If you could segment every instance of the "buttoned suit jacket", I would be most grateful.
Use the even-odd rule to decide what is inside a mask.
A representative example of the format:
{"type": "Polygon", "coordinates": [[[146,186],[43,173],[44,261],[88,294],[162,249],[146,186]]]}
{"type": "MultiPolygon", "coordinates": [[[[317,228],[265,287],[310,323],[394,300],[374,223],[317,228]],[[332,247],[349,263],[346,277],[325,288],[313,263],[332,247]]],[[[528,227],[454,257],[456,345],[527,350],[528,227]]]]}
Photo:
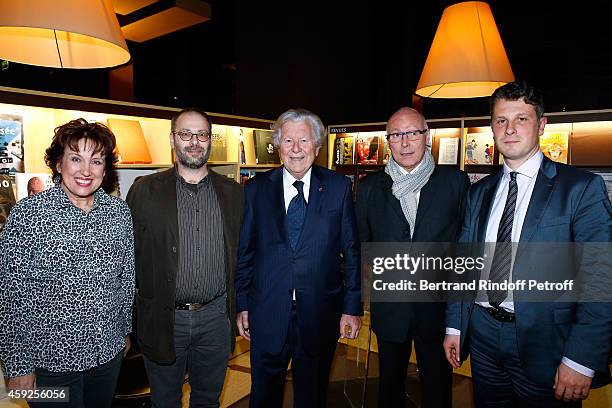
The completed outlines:
{"type": "MultiPolygon", "coordinates": [[[[563,356],[596,372],[592,387],[600,386],[610,382],[609,355],[612,342],[612,304],[604,302],[523,302],[514,300],[519,355],[526,375],[532,380],[544,385],[553,386],[556,370],[563,356]]],[[[522,247],[528,248],[527,244],[533,244],[536,252],[538,243],[571,242],[592,242],[606,243],[612,241],[612,210],[602,178],[586,171],[552,161],[544,157],[537,176],[521,232],[519,245],[512,272],[513,281],[530,278],[542,264],[534,256],[523,256],[522,247]]],[[[470,190],[460,241],[477,243],[484,242],[489,219],[495,194],[503,174],[502,170],[475,183],[470,190]]],[[[468,354],[469,323],[475,300],[471,298],[461,302],[449,303],[447,311],[447,326],[461,330],[460,349],[463,360],[468,354]]],[[[578,278],[580,268],[569,259],[554,263],[555,271],[548,271],[559,281],[578,278]]],[[[611,270],[609,254],[599,254],[600,270],[608,271],[602,283],[609,287],[612,278],[609,274],[611,270]]],[[[540,253],[543,258],[548,254],[540,253]]]]}
{"type": "MultiPolygon", "coordinates": [[[[384,242],[405,243],[416,242],[429,243],[456,242],[459,236],[467,193],[469,186],[469,179],[464,172],[450,167],[436,166],[427,183],[421,188],[413,235],[411,239],[410,227],[401,207],[400,201],[392,194],[392,178],[383,171],[367,175],[358,185],[356,207],[361,242],[384,242]]],[[[425,340],[440,340],[444,337],[445,303],[388,302],[371,302],[371,327],[378,337],[390,342],[400,343],[406,341],[409,335],[419,335],[425,340]]]]}
{"type": "Polygon", "coordinates": [[[285,343],[291,313],[293,288],[296,293],[298,329],[303,348],[314,356],[339,338],[339,323],[341,314],[362,315],[359,266],[360,256],[360,247],[349,178],[320,166],[312,166],[308,202],[303,228],[295,250],[292,249],[287,238],[282,167],[258,175],[247,182],[245,189],[245,211],[240,237],[238,264],[235,281],[236,289],[237,311],[248,311],[251,342],[260,352],[279,353],[285,343]],[[339,268],[342,253],[343,271],[339,268]]]}

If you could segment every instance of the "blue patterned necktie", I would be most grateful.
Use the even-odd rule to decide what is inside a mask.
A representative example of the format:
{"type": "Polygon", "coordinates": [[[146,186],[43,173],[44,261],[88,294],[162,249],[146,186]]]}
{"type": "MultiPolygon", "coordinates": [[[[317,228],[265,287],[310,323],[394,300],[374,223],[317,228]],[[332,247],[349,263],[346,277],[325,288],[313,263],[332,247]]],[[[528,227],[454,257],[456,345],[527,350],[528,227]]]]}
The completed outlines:
{"type": "MultiPolygon", "coordinates": [[[[510,276],[511,263],[512,257],[512,232],[518,189],[516,178],[518,172],[509,172],[510,178],[508,194],[498,229],[496,246],[489,279],[493,282],[500,283],[508,280],[510,276]]],[[[508,294],[507,290],[489,290],[487,293],[489,302],[493,307],[498,308],[508,294]]]]}
{"type": "Polygon", "coordinates": [[[297,180],[292,184],[297,190],[298,193],[291,201],[288,208],[286,217],[287,233],[290,244],[292,249],[295,250],[303,225],[306,212],[306,203],[303,191],[304,182],[297,180]]]}

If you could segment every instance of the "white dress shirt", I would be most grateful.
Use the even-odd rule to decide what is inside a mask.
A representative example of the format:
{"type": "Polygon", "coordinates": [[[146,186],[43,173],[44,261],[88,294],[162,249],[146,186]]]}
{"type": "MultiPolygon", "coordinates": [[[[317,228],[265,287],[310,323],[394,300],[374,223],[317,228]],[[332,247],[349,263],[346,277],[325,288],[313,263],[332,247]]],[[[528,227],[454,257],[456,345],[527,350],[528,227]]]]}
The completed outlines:
{"type": "MultiPolygon", "coordinates": [[[[497,188],[494,198],[490,216],[487,224],[485,242],[494,244],[497,240],[497,234],[509,190],[510,172],[515,171],[518,173],[516,178],[518,191],[511,237],[513,243],[519,243],[523,225],[538,174],[543,158],[543,152],[539,151],[516,170],[511,169],[504,163],[502,176],[497,188]]],[[[595,371],[564,357],[562,361],[565,365],[586,376],[593,377],[595,371]]],[[[514,312],[514,305],[512,291],[508,291],[508,296],[499,306],[509,312],[514,312]]],[[[487,256],[481,279],[488,279],[493,256],[487,256]]],[[[447,328],[445,334],[460,335],[460,330],[453,328],[447,328]]],[[[487,308],[491,307],[490,303],[486,300],[475,303],[487,308]]],[[[486,293],[479,291],[476,299],[487,299],[486,293]]],[[[512,271],[515,253],[514,247],[509,281],[512,281],[512,271]]],[[[488,247],[493,249],[493,244],[488,247]]]]}
{"type": "MultiPolygon", "coordinates": [[[[290,202],[293,198],[298,195],[297,189],[292,185],[297,179],[285,168],[283,168],[283,184],[284,198],[285,210],[287,213],[290,202]]],[[[306,173],[301,180],[304,184],[303,189],[304,196],[306,203],[308,203],[309,195],[310,182],[311,178],[312,166],[306,173]]]]}

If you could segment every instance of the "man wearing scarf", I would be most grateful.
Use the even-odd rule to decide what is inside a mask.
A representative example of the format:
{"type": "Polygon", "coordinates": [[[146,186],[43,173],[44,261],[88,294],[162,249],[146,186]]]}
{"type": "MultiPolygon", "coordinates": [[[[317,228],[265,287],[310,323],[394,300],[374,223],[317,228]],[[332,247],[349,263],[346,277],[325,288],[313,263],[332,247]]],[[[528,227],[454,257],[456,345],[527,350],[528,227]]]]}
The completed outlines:
{"type": "MultiPolygon", "coordinates": [[[[429,131],[425,118],[416,110],[409,108],[401,108],[390,117],[386,127],[387,137],[392,154],[384,170],[367,176],[360,183],[357,192],[356,209],[361,242],[456,242],[460,231],[469,182],[467,175],[455,167],[436,167],[429,145],[429,131]]],[[[452,407],[452,370],[445,357],[442,345],[445,334],[445,303],[407,303],[377,302],[371,304],[371,325],[377,337],[379,352],[379,407],[391,408],[404,407],[407,367],[414,340],[419,371],[422,401],[422,407],[452,407]]]]}

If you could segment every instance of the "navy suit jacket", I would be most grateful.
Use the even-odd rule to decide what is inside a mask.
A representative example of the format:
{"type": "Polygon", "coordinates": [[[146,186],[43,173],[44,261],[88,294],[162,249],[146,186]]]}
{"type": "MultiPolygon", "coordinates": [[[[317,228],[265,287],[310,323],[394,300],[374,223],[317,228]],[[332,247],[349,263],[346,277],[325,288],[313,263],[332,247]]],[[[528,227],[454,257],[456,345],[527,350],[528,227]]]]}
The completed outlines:
{"type": "MultiPolygon", "coordinates": [[[[552,386],[557,368],[563,356],[596,371],[593,388],[610,382],[609,358],[612,341],[612,303],[558,302],[526,302],[514,301],[519,355],[526,375],[536,382],[552,386]]],[[[612,242],[612,209],[602,178],[594,174],[566,165],[552,162],[545,156],[537,176],[520,237],[520,244],[550,242],[612,242]]],[[[472,186],[469,193],[460,242],[483,242],[496,190],[503,174],[501,170],[496,174],[486,177],[472,186]]],[[[474,303],[474,299],[449,304],[447,310],[447,326],[461,330],[461,353],[463,360],[467,357],[469,346],[467,341],[469,322],[474,303]]],[[[513,266],[512,280],[529,279],[533,271],[534,259],[527,256],[521,256],[520,247],[513,266]]],[[[570,262],[556,262],[555,276],[560,280],[577,278],[579,268],[570,262]]],[[[599,258],[608,264],[603,267],[610,273],[610,255],[600,254],[599,258]]]]}
{"type": "Polygon", "coordinates": [[[340,314],[361,315],[360,249],[352,197],[350,180],[344,176],[324,168],[313,165],[306,216],[300,238],[295,251],[291,247],[287,238],[285,223],[286,215],[283,188],[283,168],[275,169],[258,175],[249,181],[245,188],[245,211],[240,237],[238,263],[235,281],[237,305],[237,312],[248,310],[251,341],[259,350],[279,354],[285,342],[291,313],[292,291],[296,290],[297,312],[300,337],[305,349],[314,354],[318,353],[322,345],[338,341],[340,314]],[[340,270],[341,253],[343,257],[344,272],[340,270]]]}

